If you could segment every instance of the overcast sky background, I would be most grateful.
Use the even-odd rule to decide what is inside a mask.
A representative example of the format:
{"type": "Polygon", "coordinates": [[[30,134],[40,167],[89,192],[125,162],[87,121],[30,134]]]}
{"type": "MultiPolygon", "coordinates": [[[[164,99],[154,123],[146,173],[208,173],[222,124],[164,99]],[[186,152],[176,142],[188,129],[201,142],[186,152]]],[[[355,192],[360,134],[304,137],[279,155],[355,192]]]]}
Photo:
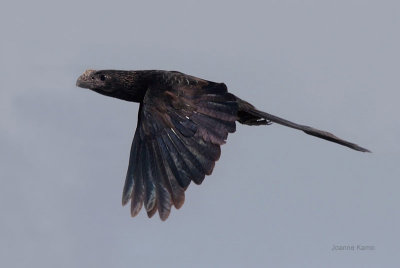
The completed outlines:
{"type": "Polygon", "coordinates": [[[1,46],[0,55],[0,267],[334,267],[399,267],[400,223],[400,151],[399,140],[400,5],[397,1],[215,1],[2,1],[0,12],[1,46]],[[226,83],[230,91],[267,112],[329,131],[372,150],[372,154],[360,153],[278,125],[255,127],[238,125],[237,132],[229,137],[214,171],[200,186],[192,184],[186,194],[186,202],[180,210],[173,210],[165,223],[156,216],[149,220],[143,211],[135,218],[130,218],[129,207],[121,207],[121,196],[139,105],[106,97],[75,86],[76,79],[86,68],[101,69],[158,69],[177,70],[210,80],[226,83]],[[332,251],[333,245],[373,245],[376,250],[332,251]]]}

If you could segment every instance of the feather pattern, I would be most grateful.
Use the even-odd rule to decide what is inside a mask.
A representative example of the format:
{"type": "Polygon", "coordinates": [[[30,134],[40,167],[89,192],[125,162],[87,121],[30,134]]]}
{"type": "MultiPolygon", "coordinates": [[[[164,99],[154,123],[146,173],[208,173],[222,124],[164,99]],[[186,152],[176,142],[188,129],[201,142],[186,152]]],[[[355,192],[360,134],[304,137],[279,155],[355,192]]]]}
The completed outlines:
{"type": "Polygon", "coordinates": [[[220,145],[224,144],[228,134],[236,131],[236,124],[238,107],[232,94],[227,93],[225,84],[211,82],[184,75],[174,72],[171,78],[163,77],[169,81],[168,86],[152,85],[147,91],[139,110],[138,127],[136,131],[132,145],[127,175],[123,195],[123,205],[131,199],[131,216],[137,216],[143,204],[149,217],[151,217],[158,211],[160,217],[163,221],[168,218],[172,205],[179,209],[183,204],[185,199],[185,192],[191,181],[201,185],[206,175],[210,175],[221,153],[220,145]]]}

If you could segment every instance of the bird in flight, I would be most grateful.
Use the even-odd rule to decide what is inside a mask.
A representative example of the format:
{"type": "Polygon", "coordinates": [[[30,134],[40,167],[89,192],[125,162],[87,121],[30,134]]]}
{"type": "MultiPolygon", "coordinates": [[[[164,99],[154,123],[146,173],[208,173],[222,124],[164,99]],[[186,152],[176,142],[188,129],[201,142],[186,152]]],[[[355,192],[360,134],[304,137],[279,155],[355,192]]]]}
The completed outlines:
{"type": "Polygon", "coordinates": [[[337,137],[331,133],[303,125],[297,124],[259,110],[249,103],[228,92],[225,84],[209,81],[179,72],[173,71],[151,70],[135,71],[113,70],[86,70],[78,79],[76,83],[78,87],[89,89],[101,94],[127,101],[140,103],[136,130],[131,147],[129,163],[122,198],[123,206],[131,200],[131,213],[132,217],[136,216],[144,204],[148,217],[152,217],[157,211],[162,221],[166,220],[170,213],[172,205],[178,209],[184,204],[185,192],[192,180],[195,184],[201,184],[205,176],[212,173],[215,163],[219,159],[221,152],[220,146],[225,144],[228,134],[236,131],[236,121],[242,124],[253,126],[264,125],[275,123],[300,130],[310,135],[330,141],[363,152],[369,152],[369,150],[337,137]]]}

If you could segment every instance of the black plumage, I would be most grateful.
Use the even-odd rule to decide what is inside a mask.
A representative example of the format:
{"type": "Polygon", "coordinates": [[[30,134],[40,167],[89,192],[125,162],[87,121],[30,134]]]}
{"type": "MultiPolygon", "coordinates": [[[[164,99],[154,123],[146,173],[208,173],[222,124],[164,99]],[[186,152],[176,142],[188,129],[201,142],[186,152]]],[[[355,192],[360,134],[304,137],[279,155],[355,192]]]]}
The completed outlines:
{"type": "Polygon", "coordinates": [[[297,124],[258,110],[247,102],[228,92],[225,84],[212,82],[174,71],[164,71],[152,70],[146,71],[88,70],[77,79],[77,86],[90,89],[104,95],[134,102],[140,102],[137,127],[132,144],[128,169],[122,197],[123,206],[131,200],[131,215],[136,217],[143,205],[151,218],[158,210],[161,220],[168,218],[172,205],[179,208],[184,204],[185,192],[191,181],[200,185],[204,179],[205,175],[210,175],[221,153],[220,146],[225,143],[228,135],[236,131],[236,121],[248,125],[266,125],[276,123],[303,131],[308,134],[337,143],[358,151],[369,152],[368,150],[357,145],[341,139],[328,132],[323,131],[307,126],[297,124]]]}

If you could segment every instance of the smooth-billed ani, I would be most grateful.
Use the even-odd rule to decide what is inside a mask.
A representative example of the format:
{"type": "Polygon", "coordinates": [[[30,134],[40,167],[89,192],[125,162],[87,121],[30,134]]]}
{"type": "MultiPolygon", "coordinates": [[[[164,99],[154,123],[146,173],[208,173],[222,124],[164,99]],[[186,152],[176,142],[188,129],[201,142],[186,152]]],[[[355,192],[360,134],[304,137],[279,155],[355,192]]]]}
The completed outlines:
{"type": "Polygon", "coordinates": [[[143,71],[97,70],[87,70],[78,78],[76,85],[83,88],[87,88],[104,95],[128,101],[140,103],[137,126],[131,149],[128,169],[122,197],[123,206],[131,200],[131,215],[136,216],[144,203],[149,218],[158,211],[161,219],[166,220],[169,216],[172,204],[178,209],[183,205],[185,197],[184,193],[191,181],[197,184],[201,184],[205,176],[212,173],[215,163],[219,158],[221,153],[220,146],[225,143],[228,134],[236,131],[236,121],[248,125],[266,125],[274,123],[301,130],[308,134],[340,144],[361,152],[370,151],[357,145],[339,138],[330,133],[307,126],[297,124],[267,113],[258,110],[247,102],[228,92],[225,84],[209,81],[174,71],[147,70],[143,71]]]}

